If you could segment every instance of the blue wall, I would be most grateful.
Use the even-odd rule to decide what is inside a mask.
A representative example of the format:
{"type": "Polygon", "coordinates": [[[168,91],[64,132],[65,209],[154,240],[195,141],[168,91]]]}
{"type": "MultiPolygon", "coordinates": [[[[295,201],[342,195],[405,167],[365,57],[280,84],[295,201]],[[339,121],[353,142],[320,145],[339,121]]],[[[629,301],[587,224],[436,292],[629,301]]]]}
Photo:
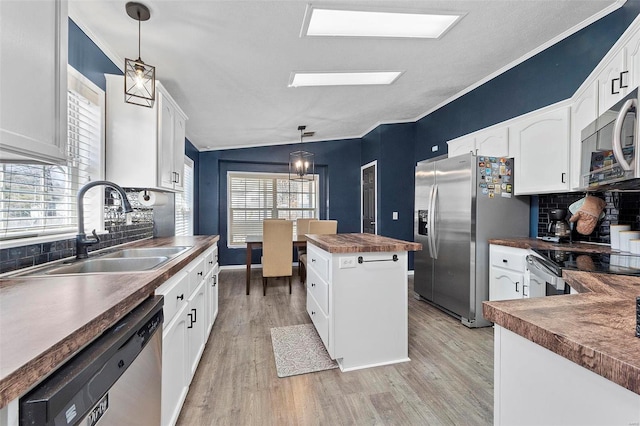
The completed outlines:
{"type": "MultiPolygon", "coordinates": [[[[289,153],[299,147],[287,144],[274,146],[216,151],[200,152],[200,184],[199,188],[200,210],[199,230],[201,234],[220,234],[219,259],[221,265],[245,264],[245,249],[227,249],[227,171],[277,172],[287,173],[289,153]]],[[[361,143],[359,139],[304,143],[304,149],[314,153],[316,171],[320,176],[320,218],[325,219],[338,219],[338,232],[359,232],[360,190],[360,165],[361,143]]],[[[254,253],[254,262],[259,263],[259,252],[254,253]]]]}
{"type": "Polygon", "coordinates": [[[103,90],[106,91],[106,80],[104,76],[105,73],[110,74],[123,75],[122,71],[117,67],[73,21],[69,18],[68,62],[69,64],[103,90]]]}
{"type": "Polygon", "coordinates": [[[185,150],[186,154],[190,159],[194,161],[194,204],[193,208],[194,212],[194,235],[199,235],[199,199],[198,195],[199,181],[199,152],[191,142],[187,139],[185,139],[185,150]]]}

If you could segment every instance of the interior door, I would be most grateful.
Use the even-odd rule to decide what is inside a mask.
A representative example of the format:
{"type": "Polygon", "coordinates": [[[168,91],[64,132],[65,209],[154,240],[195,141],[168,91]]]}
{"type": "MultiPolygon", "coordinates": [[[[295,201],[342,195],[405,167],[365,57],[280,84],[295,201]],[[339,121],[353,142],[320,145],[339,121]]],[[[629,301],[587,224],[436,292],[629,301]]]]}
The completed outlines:
{"type": "Polygon", "coordinates": [[[375,163],[363,169],[362,170],[362,232],[365,233],[376,234],[376,186],[375,182],[376,172],[376,165],[375,163]]]}

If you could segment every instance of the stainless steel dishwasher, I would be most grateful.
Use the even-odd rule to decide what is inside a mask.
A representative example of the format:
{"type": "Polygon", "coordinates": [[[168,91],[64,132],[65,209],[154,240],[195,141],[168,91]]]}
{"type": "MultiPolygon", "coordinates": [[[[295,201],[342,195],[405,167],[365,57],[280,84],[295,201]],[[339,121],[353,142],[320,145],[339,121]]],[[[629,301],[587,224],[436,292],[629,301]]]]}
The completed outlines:
{"type": "Polygon", "coordinates": [[[20,399],[19,409],[20,425],[84,425],[88,426],[127,425],[160,425],[161,413],[161,368],[162,350],[163,296],[154,296],[146,300],[111,328],[105,332],[31,391],[20,399]]]}

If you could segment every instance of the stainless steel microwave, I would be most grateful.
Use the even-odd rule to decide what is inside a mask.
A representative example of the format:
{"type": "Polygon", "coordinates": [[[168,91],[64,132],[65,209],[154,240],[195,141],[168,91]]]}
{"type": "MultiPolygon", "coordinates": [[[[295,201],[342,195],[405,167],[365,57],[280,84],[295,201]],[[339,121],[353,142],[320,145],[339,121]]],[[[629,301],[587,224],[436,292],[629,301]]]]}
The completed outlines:
{"type": "Polygon", "coordinates": [[[608,189],[614,187],[625,188],[629,187],[640,188],[640,168],[640,149],[638,149],[638,120],[637,116],[638,102],[638,89],[636,89],[604,113],[582,131],[581,138],[581,180],[580,185],[582,189],[608,189]]]}

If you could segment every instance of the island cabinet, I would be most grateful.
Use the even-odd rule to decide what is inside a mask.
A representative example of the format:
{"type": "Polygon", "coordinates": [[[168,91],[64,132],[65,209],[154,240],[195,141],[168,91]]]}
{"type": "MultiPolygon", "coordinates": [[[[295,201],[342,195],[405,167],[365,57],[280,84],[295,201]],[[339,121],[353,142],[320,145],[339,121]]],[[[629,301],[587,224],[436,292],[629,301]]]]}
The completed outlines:
{"type": "Polygon", "coordinates": [[[421,245],[368,234],[338,234],[334,235],[308,235],[307,311],[331,358],[337,360],[342,371],[346,371],[408,361],[408,309],[407,250],[419,249],[421,245]]]}
{"type": "Polygon", "coordinates": [[[124,102],[123,85],[123,76],[105,74],[107,83],[106,142],[106,178],[124,187],[156,189],[167,191],[182,191],[184,184],[184,168],[186,116],[161,83],[156,82],[156,101],[152,108],[145,107],[124,102]]]}
{"type": "Polygon", "coordinates": [[[0,85],[2,92],[0,99],[0,160],[36,159],[48,163],[64,163],[67,158],[67,81],[68,17],[66,0],[44,1],[0,1],[0,85]]]}
{"type": "Polygon", "coordinates": [[[215,299],[211,292],[211,277],[215,276],[215,281],[217,285],[217,245],[214,245],[187,265],[183,270],[176,274],[156,289],[156,294],[164,295],[163,352],[162,375],[162,408],[161,421],[163,426],[175,424],[202,354],[215,317],[213,313],[217,314],[217,286],[213,287],[216,293],[215,299]]]}

